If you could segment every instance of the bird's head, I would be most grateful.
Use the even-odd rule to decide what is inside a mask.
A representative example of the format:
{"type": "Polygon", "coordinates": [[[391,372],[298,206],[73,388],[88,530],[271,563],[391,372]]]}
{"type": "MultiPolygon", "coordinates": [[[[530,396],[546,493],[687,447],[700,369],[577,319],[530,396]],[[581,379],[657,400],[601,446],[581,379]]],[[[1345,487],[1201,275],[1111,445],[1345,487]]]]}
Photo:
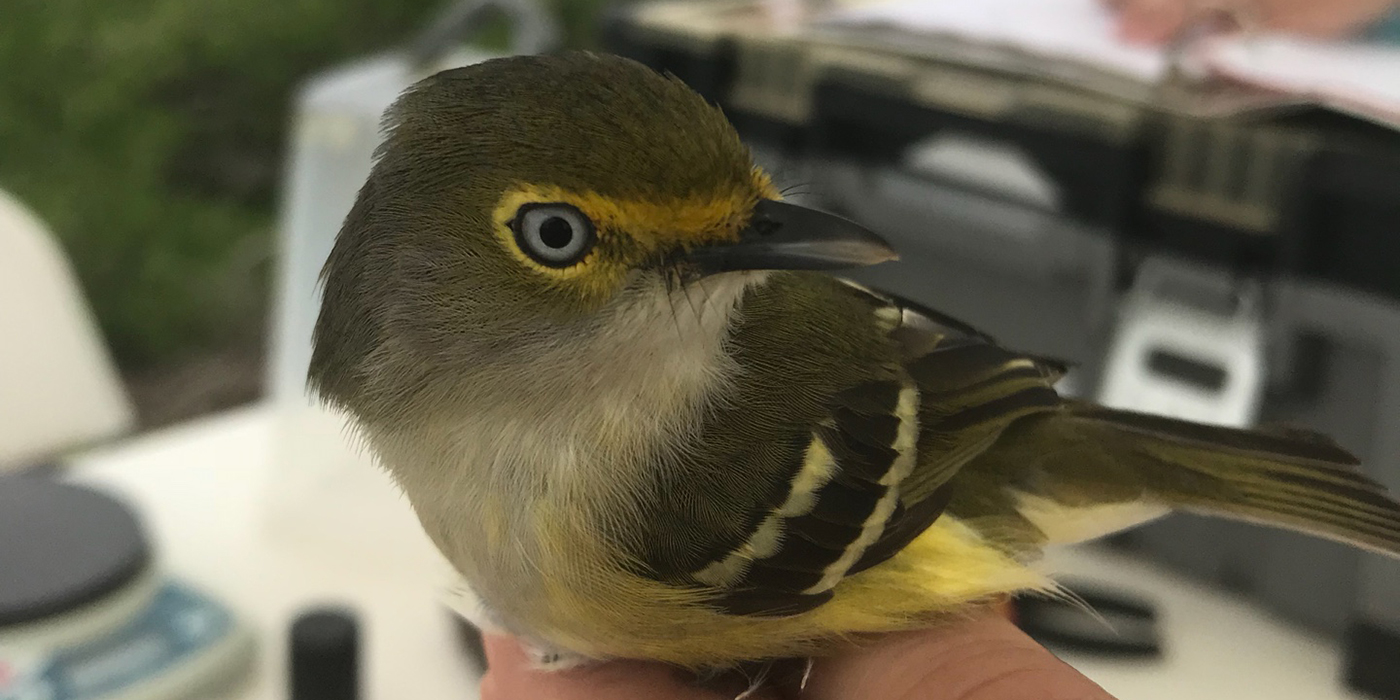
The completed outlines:
{"type": "Polygon", "coordinates": [[[433,75],[409,89],[387,114],[385,141],[324,269],[325,295],[317,328],[311,380],[326,397],[344,402],[376,375],[392,374],[392,391],[413,392],[450,374],[477,373],[519,364],[615,325],[626,310],[666,303],[670,314],[696,311],[668,300],[690,285],[754,278],[754,270],[833,269],[876,263],[894,257],[882,239],[843,219],[783,202],[722,113],[680,82],[626,59],[582,53],[498,59],[433,75]]]}

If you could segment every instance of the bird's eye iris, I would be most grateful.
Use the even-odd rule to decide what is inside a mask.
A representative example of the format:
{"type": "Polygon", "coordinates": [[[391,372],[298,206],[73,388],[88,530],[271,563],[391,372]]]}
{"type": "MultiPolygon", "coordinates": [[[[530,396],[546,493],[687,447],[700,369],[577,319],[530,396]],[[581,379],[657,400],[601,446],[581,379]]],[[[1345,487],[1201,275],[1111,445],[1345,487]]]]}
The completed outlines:
{"type": "Polygon", "coordinates": [[[590,219],[575,207],[567,204],[527,204],[519,209],[511,225],[520,248],[535,261],[550,267],[566,267],[576,264],[586,256],[595,241],[595,229],[590,219]]]}

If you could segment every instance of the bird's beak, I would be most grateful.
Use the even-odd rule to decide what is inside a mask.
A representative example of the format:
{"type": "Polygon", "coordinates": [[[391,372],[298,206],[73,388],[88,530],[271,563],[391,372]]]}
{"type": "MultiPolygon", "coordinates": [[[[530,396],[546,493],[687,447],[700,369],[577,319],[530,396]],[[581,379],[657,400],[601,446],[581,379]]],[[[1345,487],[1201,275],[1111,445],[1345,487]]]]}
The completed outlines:
{"type": "Polygon", "coordinates": [[[866,266],[896,259],[897,255],[886,241],[858,224],[838,216],[792,204],[764,199],[755,206],[750,222],[736,241],[698,247],[689,251],[685,258],[699,273],[708,274],[744,270],[838,270],[866,266]]]}

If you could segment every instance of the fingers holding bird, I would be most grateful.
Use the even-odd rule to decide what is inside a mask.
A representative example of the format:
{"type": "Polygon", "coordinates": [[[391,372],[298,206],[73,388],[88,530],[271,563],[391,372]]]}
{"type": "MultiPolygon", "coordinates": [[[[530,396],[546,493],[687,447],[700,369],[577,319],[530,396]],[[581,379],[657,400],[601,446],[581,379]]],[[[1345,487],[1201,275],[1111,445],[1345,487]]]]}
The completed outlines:
{"type": "Polygon", "coordinates": [[[1121,38],[1129,42],[1148,44],[1162,44],[1167,42],[1186,24],[1194,3],[1190,0],[1113,0],[1107,4],[1118,12],[1118,29],[1121,38]]]}
{"type": "MultiPolygon", "coordinates": [[[[851,700],[877,697],[892,700],[974,700],[1074,698],[1084,700],[1113,700],[1104,690],[1044,649],[1003,617],[989,614],[956,621],[928,631],[885,636],[815,662],[802,688],[764,686],[745,700],[778,700],[784,697],[799,697],[805,700],[851,700]]],[[[485,642],[490,668],[481,685],[481,700],[514,700],[527,698],[543,700],[732,700],[741,690],[711,690],[698,684],[684,674],[661,664],[631,661],[613,662],[556,673],[532,671],[527,655],[514,640],[494,636],[485,642]]]]}
{"type": "Polygon", "coordinates": [[[803,700],[850,700],[858,698],[887,698],[891,700],[999,700],[1006,698],[1041,700],[1072,698],[1079,700],[1113,700],[1107,692],[1040,646],[1002,616],[986,615],[953,622],[929,631],[890,635],[875,643],[817,662],[803,700]]]}
{"type": "MultiPolygon", "coordinates": [[[[618,661],[586,666],[558,672],[547,672],[534,669],[527,654],[518,642],[508,637],[494,636],[484,640],[489,669],[481,681],[480,700],[733,700],[734,692],[727,695],[706,689],[688,679],[684,673],[662,664],[638,661],[618,661]]],[[[762,692],[748,696],[750,700],[777,700],[774,696],[762,692]]]]}
{"type": "Polygon", "coordinates": [[[1135,43],[1157,45],[1169,42],[1196,23],[1225,24],[1237,29],[1267,29],[1326,39],[1343,37],[1356,32],[1378,19],[1396,6],[1395,0],[1334,0],[1327,2],[1312,0],[1106,0],[1106,4],[1116,11],[1119,34],[1125,40],[1135,43]]]}

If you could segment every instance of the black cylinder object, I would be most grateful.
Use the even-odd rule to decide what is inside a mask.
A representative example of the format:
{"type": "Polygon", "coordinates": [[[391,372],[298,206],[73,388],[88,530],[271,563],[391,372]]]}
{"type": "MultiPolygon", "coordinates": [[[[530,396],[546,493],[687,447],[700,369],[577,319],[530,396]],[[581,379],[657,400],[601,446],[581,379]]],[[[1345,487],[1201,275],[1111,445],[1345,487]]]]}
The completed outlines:
{"type": "Polygon", "coordinates": [[[298,616],[291,627],[290,640],[291,700],[359,700],[359,639],[358,624],[354,615],[343,609],[322,608],[308,611],[298,616]]]}

